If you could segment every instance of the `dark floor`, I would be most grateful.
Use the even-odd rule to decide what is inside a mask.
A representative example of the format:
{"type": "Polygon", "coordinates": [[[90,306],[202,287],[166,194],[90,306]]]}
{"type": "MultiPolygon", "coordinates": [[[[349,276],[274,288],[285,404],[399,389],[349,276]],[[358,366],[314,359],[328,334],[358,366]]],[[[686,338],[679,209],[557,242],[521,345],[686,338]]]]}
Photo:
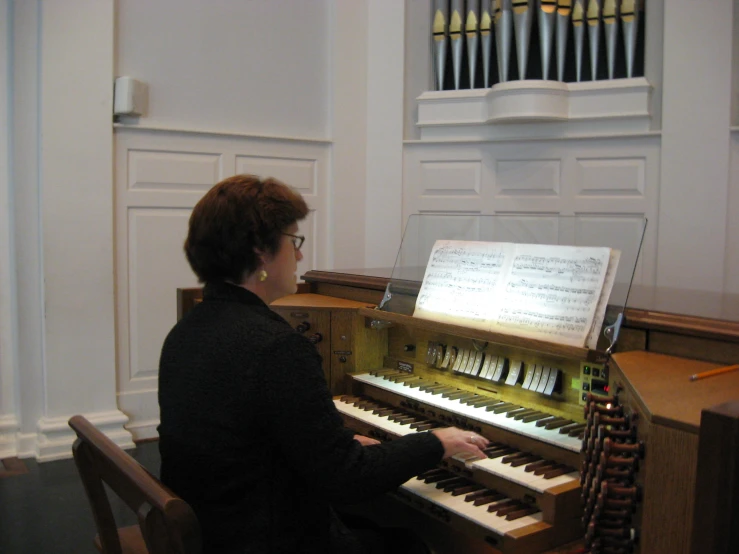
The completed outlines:
{"type": "MultiPolygon", "coordinates": [[[[38,464],[32,459],[21,460],[27,467],[29,473],[12,475],[0,478],[0,554],[94,554],[98,552],[91,543],[96,533],[91,512],[73,460],[69,459],[38,464]]],[[[158,442],[144,442],[128,452],[155,475],[159,473],[158,442]]],[[[119,525],[135,524],[135,515],[119,502],[111,501],[119,525]]]]}

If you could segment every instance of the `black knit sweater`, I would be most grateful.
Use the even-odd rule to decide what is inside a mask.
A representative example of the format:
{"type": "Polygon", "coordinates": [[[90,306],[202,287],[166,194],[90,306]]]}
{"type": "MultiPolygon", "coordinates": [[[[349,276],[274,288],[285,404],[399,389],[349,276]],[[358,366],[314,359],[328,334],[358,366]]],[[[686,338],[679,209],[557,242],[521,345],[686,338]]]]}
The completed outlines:
{"type": "Polygon", "coordinates": [[[161,476],[163,482],[193,506],[202,527],[205,552],[271,553],[353,552],[351,536],[332,531],[336,526],[331,504],[358,501],[389,491],[414,475],[438,464],[444,451],[440,441],[431,433],[419,433],[386,444],[364,447],[354,440],[352,432],[344,428],[324,379],[320,357],[313,345],[249,291],[229,284],[217,283],[205,286],[203,300],[175,325],[164,342],[160,363],[159,380],[161,476]]]}

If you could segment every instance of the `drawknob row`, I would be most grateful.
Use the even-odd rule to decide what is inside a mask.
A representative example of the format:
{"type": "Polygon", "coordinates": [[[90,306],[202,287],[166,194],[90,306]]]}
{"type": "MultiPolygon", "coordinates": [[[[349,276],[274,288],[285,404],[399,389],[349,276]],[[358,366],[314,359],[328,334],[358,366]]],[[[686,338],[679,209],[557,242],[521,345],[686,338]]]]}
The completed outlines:
{"type": "MultiPolygon", "coordinates": [[[[312,327],[308,321],[304,321],[296,326],[296,331],[302,334],[305,334],[312,327]]],[[[316,332],[311,335],[307,337],[311,343],[316,344],[322,341],[323,337],[321,333],[316,332]]]]}
{"type": "Polygon", "coordinates": [[[582,521],[585,533],[585,547],[592,553],[616,554],[633,552],[639,538],[639,534],[633,523],[633,517],[642,499],[642,489],[636,482],[636,476],[645,453],[645,444],[637,439],[637,415],[620,402],[618,393],[611,396],[600,396],[588,392],[584,409],[586,424],[582,442],[581,497],[583,508],[582,521]]]}

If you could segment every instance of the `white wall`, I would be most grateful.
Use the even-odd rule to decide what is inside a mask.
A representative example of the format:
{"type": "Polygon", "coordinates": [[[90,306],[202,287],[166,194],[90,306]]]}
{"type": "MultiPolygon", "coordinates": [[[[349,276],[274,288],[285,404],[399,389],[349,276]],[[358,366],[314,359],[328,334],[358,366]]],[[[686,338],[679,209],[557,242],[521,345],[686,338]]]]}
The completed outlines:
{"type": "Polygon", "coordinates": [[[330,104],[331,114],[332,149],[331,153],[332,181],[330,206],[331,232],[327,246],[330,253],[330,267],[347,268],[365,268],[365,227],[367,220],[364,202],[367,168],[367,73],[366,62],[368,55],[368,0],[356,0],[352,2],[332,1],[331,36],[331,100],[330,104]]]}
{"type": "Polygon", "coordinates": [[[368,15],[367,104],[367,175],[365,195],[365,267],[390,267],[394,264],[402,231],[402,194],[403,126],[404,56],[398,54],[404,51],[405,15],[404,3],[396,0],[370,0],[368,15]]]}
{"type": "Polygon", "coordinates": [[[172,2],[117,1],[115,74],[130,75],[147,83],[149,90],[148,112],[140,118],[122,118],[116,129],[115,152],[116,273],[117,293],[117,386],[119,407],[133,419],[128,427],[137,439],[155,436],[159,415],[156,395],[158,360],[162,342],[176,319],[176,287],[197,285],[182,252],[189,214],[196,201],[217,181],[240,172],[280,178],[301,192],[312,210],[300,228],[307,238],[298,272],[329,267],[333,262],[332,236],[348,236],[335,228],[357,224],[355,220],[333,219],[332,187],[340,188],[339,205],[351,204],[358,187],[353,180],[336,184],[332,178],[331,131],[333,123],[342,130],[336,146],[347,154],[344,167],[353,160],[363,164],[365,153],[353,154],[364,132],[353,135],[354,95],[362,87],[344,77],[332,82],[332,43],[342,53],[346,47],[362,48],[363,39],[356,26],[347,26],[348,34],[333,38],[332,27],[336,17],[361,20],[356,11],[329,1],[296,2],[287,0],[242,2],[189,0],[177,3],[177,17],[172,18],[172,2]],[[338,111],[330,113],[336,93],[341,92],[338,111]]]}
{"type": "Polygon", "coordinates": [[[670,0],[665,3],[661,166],[657,284],[670,287],[695,289],[720,292],[724,290],[729,169],[729,129],[731,122],[731,107],[733,20],[731,0],[714,0],[706,2],[695,2],[691,0],[670,0]]]}
{"type": "Polygon", "coordinates": [[[13,201],[11,187],[11,170],[9,166],[11,141],[10,123],[11,117],[12,90],[10,86],[10,73],[12,66],[12,7],[8,0],[0,0],[0,460],[16,450],[15,432],[17,428],[16,402],[17,348],[15,323],[17,315],[14,250],[12,242],[13,218],[13,201]]]}
{"type": "MultiPolygon", "coordinates": [[[[86,413],[121,444],[131,444],[125,420],[136,437],[151,435],[156,423],[155,393],[157,340],[174,321],[174,284],[194,284],[188,268],[171,260],[180,251],[188,209],[211,182],[236,171],[266,171],[296,182],[307,196],[314,212],[307,224],[313,234],[310,259],[316,268],[351,268],[392,265],[406,215],[422,206],[420,181],[406,173],[425,148],[413,126],[415,98],[429,78],[429,60],[408,64],[401,52],[406,39],[429,25],[417,15],[428,8],[429,0],[255,0],[248,2],[189,0],[0,0],[0,37],[0,91],[0,166],[13,172],[0,174],[0,454],[51,458],[68,455],[72,439],[65,420],[74,413],[86,413]],[[111,129],[112,78],[124,73],[150,84],[148,115],[111,129]]],[[[616,211],[658,214],[651,259],[642,269],[642,279],[664,285],[739,292],[739,245],[737,131],[729,132],[731,94],[736,98],[737,48],[730,21],[736,20],[739,0],[651,2],[661,24],[648,51],[647,74],[660,93],[652,102],[654,135],[590,143],[566,140],[554,147],[539,142],[485,146],[477,157],[520,169],[528,151],[561,167],[561,176],[590,174],[571,173],[583,156],[625,152],[626,162],[588,165],[606,168],[609,190],[619,196],[616,211]],[[620,185],[618,179],[624,170],[637,185],[620,185]],[[700,113],[691,111],[693,99],[701,100],[700,113]],[[643,163],[631,150],[643,148],[643,163]],[[702,39],[710,27],[712,41],[702,39]]],[[[470,157],[481,145],[438,142],[430,149],[439,160],[470,157]]],[[[529,200],[508,195],[510,209],[525,210],[529,200]]],[[[590,212],[598,201],[579,198],[590,212]]],[[[567,211],[565,196],[556,201],[567,211]]],[[[473,207],[488,206],[489,197],[473,207]]]]}
{"type": "MultiPolygon", "coordinates": [[[[17,295],[17,311],[11,313],[13,329],[9,340],[17,342],[17,358],[0,366],[0,380],[15,392],[12,405],[16,428],[1,430],[16,454],[45,460],[69,456],[73,435],[66,422],[75,413],[85,414],[121,446],[132,446],[131,435],[122,427],[128,418],[117,409],[115,391],[113,275],[111,82],[113,51],[113,0],[72,0],[65,1],[13,2],[12,25],[13,53],[11,81],[5,88],[12,97],[12,216],[3,213],[2,221],[10,221],[15,274],[10,278],[11,291],[17,295]]],[[[3,333],[3,344],[8,344],[8,335],[3,333]]]]}
{"type": "Polygon", "coordinates": [[[17,361],[15,366],[0,368],[5,372],[11,371],[15,379],[17,390],[15,407],[16,427],[7,431],[14,449],[26,455],[36,452],[36,422],[43,413],[43,307],[41,255],[41,218],[39,204],[38,130],[39,126],[38,99],[38,52],[40,7],[37,2],[15,3],[12,16],[13,64],[10,87],[13,120],[12,133],[11,187],[13,202],[13,245],[15,249],[16,317],[13,323],[17,339],[17,361]]]}
{"type": "MultiPolygon", "coordinates": [[[[434,140],[426,140],[425,132],[419,135],[407,119],[403,216],[418,212],[445,213],[551,213],[602,218],[601,229],[628,234],[629,220],[641,216],[650,219],[641,259],[645,267],[654,269],[643,274],[643,285],[721,292],[738,290],[737,270],[728,268],[738,241],[736,210],[732,210],[730,184],[737,179],[730,166],[732,76],[737,74],[739,61],[731,59],[736,47],[733,10],[739,9],[737,0],[715,0],[708,2],[650,0],[647,4],[647,34],[645,76],[654,89],[649,104],[650,126],[613,138],[606,129],[616,120],[586,121],[587,133],[573,124],[548,123],[504,125],[487,133],[479,127],[432,127],[434,140]],[[512,160],[526,164],[533,174],[538,166],[548,168],[529,183],[522,173],[516,185],[502,183],[504,166],[512,160]],[[583,171],[572,171],[585,163],[589,166],[586,184],[583,171]]],[[[413,46],[406,49],[406,59],[413,75],[406,77],[406,112],[415,110],[420,87],[430,85],[430,49],[413,46]]],[[[413,21],[431,17],[428,1],[408,0],[413,21]]],[[[408,36],[414,36],[414,45],[423,41],[428,26],[417,23],[408,26],[408,36]]],[[[459,101],[450,97],[449,107],[459,101]]]]}
{"type": "Polygon", "coordinates": [[[116,5],[116,75],[129,75],[150,83],[149,114],[140,120],[143,124],[190,130],[194,129],[288,137],[329,138],[328,120],[330,96],[328,75],[330,2],[326,0],[299,2],[292,0],[253,0],[246,2],[227,0],[179,0],[175,1],[117,0],[116,5]]]}

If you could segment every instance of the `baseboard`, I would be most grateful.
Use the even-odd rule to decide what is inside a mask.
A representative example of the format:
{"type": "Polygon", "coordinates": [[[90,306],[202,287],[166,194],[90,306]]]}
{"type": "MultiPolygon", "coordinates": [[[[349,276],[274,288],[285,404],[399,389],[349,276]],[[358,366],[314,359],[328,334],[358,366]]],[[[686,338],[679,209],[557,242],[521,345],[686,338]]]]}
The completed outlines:
{"type": "Polygon", "coordinates": [[[137,421],[126,426],[127,430],[132,434],[134,442],[142,441],[155,440],[159,437],[157,429],[160,420],[137,421]]]}
{"type": "Polygon", "coordinates": [[[17,435],[19,425],[15,416],[11,414],[0,416],[0,459],[14,457],[18,455],[18,440],[17,435]]]}
{"type": "MultiPolygon", "coordinates": [[[[36,437],[35,454],[37,461],[42,462],[68,458],[72,456],[72,445],[76,437],[75,433],[68,425],[68,417],[47,418],[43,417],[37,422],[38,432],[36,437]]],[[[124,426],[128,421],[128,417],[122,412],[118,410],[88,413],[81,414],[86,418],[117,445],[124,449],[131,449],[135,447],[132,435],[124,426]]]]}

